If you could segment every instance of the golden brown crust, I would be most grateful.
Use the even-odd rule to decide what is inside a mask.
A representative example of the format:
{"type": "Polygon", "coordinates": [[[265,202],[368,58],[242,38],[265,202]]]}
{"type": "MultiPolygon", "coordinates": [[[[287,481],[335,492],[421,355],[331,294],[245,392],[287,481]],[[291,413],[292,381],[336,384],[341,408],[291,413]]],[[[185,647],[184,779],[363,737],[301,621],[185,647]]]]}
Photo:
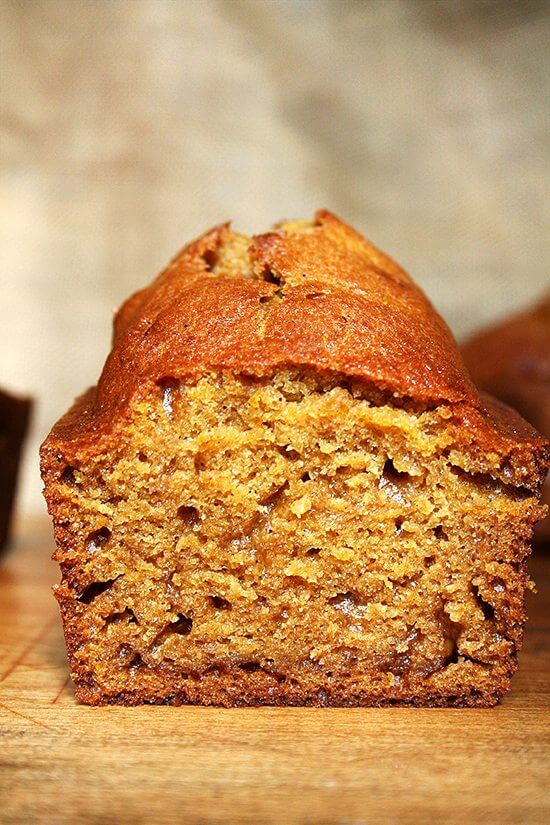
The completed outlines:
{"type": "Polygon", "coordinates": [[[186,247],[150,286],[132,296],[116,315],[114,343],[96,390],[90,391],[55,427],[44,446],[46,451],[63,452],[67,458],[99,452],[122,421],[131,398],[145,385],[168,376],[184,377],[211,370],[225,370],[259,376],[268,375],[286,365],[334,372],[359,379],[391,396],[408,399],[422,406],[450,405],[458,423],[463,422],[465,441],[495,452],[529,472],[520,482],[535,489],[540,486],[548,453],[546,441],[506,409],[487,409],[467,374],[451,333],[424,295],[401,268],[331,213],[320,211],[308,231],[293,232],[282,229],[252,238],[250,252],[255,278],[224,277],[210,273],[211,260],[230,235],[228,223],[217,227],[186,247]]]}

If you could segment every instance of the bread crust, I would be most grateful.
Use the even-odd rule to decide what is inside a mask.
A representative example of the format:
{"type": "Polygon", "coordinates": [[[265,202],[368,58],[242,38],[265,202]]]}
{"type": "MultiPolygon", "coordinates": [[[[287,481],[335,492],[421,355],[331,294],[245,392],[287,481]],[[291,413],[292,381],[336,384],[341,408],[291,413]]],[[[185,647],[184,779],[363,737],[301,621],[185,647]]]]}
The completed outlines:
{"type": "Polygon", "coordinates": [[[214,277],[209,271],[209,262],[229,235],[229,224],[217,226],[184,248],[157,280],[125,302],[115,317],[113,346],[97,386],[82,396],[56,425],[41,448],[45,475],[61,453],[69,463],[103,451],[124,422],[125,412],[139,390],[170,375],[182,379],[209,371],[228,371],[266,377],[282,367],[312,368],[358,379],[395,399],[407,399],[424,408],[447,405],[455,418],[466,450],[469,445],[497,453],[508,466],[512,481],[537,491],[543,482],[550,449],[546,440],[509,408],[480,396],[469,376],[451,332],[418,287],[400,267],[332,213],[319,211],[309,232],[294,233],[281,230],[253,237],[250,250],[256,278],[214,277]]]}

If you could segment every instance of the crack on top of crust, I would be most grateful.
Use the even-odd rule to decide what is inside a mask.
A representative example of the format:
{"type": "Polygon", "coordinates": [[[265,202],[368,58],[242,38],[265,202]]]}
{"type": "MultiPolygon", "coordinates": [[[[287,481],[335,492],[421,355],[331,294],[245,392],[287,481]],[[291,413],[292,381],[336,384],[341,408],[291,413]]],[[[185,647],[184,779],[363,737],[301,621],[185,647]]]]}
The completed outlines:
{"type": "Polygon", "coordinates": [[[202,255],[205,265],[206,271],[210,272],[214,271],[219,259],[218,253],[218,249],[207,249],[202,255]]]}
{"type": "Polygon", "coordinates": [[[274,230],[288,234],[313,234],[318,228],[322,226],[322,221],[318,215],[313,220],[309,219],[293,219],[280,221],[274,225],[274,230]]]}
{"type": "Polygon", "coordinates": [[[282,280],[281,276],[277,275],[269,266],[265,266],[262,271],[260,279],[265,281],[276,285],[279,287],[281,286],[282,280]]]}
{"type": "Polygon", "coordinates": [[[217,278],[227,278],[260,281],[274,285],[276,289],[270,294],[260,296],[259,303],[264,305],[282,300],[284,296],[284,279],[269,266],[258,263],[253,255],[254,245],[254,239],[238,233],[227,231],[219,241],[216,247],[207,249],[201,254],[207,274],[217,278]]]}
{"type": "Polygon", "coordinates": [[[215,248],[208,248],[201,255],[207,273],[215,277],[246,278],[252,278],[252,261],[250,253],[251,239],[241,234],[227,230],[219,239],[215,248]]]}
{"type": "Polygon", "coordinates": [[[283,297],[284,278],[269,267],[258,263],[254,255],[254,243],[256,239],[276,235],[311,234],[323,225],[320,219],[312,220],[294,220],[284,221],[275,225],[274,230],[263,235],[251,237],[227,229],[219,239],[215,248],[209,248],[201,253],[206,272],[216,277],[243,278],[250,280],[259,280],[276,285],[278,289],[270,296],[262,296],[259,303],[267,303],[275,297],[283,297]]]}

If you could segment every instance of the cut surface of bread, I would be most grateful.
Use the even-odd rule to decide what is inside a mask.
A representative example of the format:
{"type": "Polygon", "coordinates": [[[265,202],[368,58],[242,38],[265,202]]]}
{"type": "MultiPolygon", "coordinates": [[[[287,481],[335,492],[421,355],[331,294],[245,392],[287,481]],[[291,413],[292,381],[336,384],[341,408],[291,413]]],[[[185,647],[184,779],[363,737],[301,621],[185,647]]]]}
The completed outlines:
{"type": "MultiPolygon", "coordinates": [[[[98,387],[84,395],[54,429],[41,450],[47,499],[54,521],[62,580],[57,588],[77,698],[88,703],[154,703],[363,705],[367,704],[492,705],[507,690],[521,643],[530,536],[543,511],[538,502],[548,450],[544,441],[511,411],[474,393],[449,334],[424,297],[397,266],[326,212],[314,222],[290,222],[269,235],[247,240],[223,227],[191,245],[149,289],[131,298],[116,318],[114,347],[98,387]],[[414,363],[404,361],[400,371],[396,327],[405,322],[423,316],[414,363]],[[343,330],[361,322],[378,349],[372,354],[343,330]],[[239,295],[223,325],[212,303],[228,313],[223,297],[239,295]],[[350,253],[357,261],[346,281],[345,275],[350,253]],[[305,290],[301,312],[295,291],[305,290]],[[265,244],[273,252],[266,270],[265,244]]],[[[402,358],[413,344],[414,331],[401,339],[402,358]]]]}

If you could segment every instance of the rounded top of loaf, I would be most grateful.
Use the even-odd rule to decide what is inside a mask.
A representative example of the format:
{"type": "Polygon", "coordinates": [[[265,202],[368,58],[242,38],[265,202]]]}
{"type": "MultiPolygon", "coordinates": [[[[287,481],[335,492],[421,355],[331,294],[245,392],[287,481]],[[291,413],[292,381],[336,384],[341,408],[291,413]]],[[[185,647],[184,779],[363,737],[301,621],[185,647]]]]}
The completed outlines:
{"type": "Polygon", "coordinates": [[[531,457],[545,448],[545,441],[516,415],[502,406],[482,401],[467,372],[451,332],[420,289],[396,263],[329,211],[318,211],[313,221],[294,221],[280,224],[268,233],[247,238],[232,232],[228,223],[218,226],[184,248],[154,283],[129,298],[115,316],[113,346],[97,386],[82,397],[54,429],[50,438],[63,448],[99,444],[122,421],[130,400],[145,387],[168,377],[187,378],[206,372],[226,370],[260,377],[288,367],[330,372],[361,381],[392,403],[412,402],[425,409],[445,404],[461,420],[470,440],[502,454],[520,450],[531,457]]]}

